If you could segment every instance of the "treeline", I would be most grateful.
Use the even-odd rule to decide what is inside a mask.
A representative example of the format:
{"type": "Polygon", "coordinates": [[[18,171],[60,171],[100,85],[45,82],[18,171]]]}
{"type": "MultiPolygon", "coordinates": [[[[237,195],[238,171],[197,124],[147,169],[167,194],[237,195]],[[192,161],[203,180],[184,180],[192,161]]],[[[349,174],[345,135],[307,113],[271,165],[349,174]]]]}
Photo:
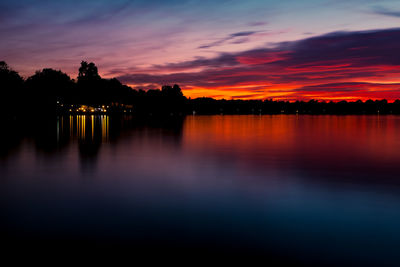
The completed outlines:
{"type": "Polygon", "coordinates": [[[79,73],[76,80],[71,79],[68,75],[58,70],[50,69],[45,69],[38,71],[32,76],[24,80],[18,73],[13,70],[4,62],[0,62],[0,78],[1,98],[0,109],[1,113],[15,114],[28,112],[31,113],[57,113],[75,112],[77,107],[81,105],[85,105],[93,107],[107,106],[107,112],[121,112],[126,110],[143,113],[183,113],[187,99],[183,95],[178,85],[170,86],[163,86],[161,90],[134,90],[130,87],[122,84],[116,79],[102,79],[98,73],[98,70],[94,63],[88,63],[83,61],[79,69],[79,73]]]}
{"type": "Polygon", "coordinates": [[[286,101],[260,100],[217,100],[210,98],[198,98],[190,101],[190,107],[198,114],[355,114],[359,115],[366,114],[400,114],[400,100],[397,100],[389,104],[387,100],[368,100],[364,102],[360,100],[353,102],[342,101],[338,102],[328,102],[315,100],[290,102],[286,101]]]}
{"type": "Polygon", "coordinates": [[[72,113],[77,112],[77,108],[82,105],[93,107],[108,107],[100,112],[114,113],[131,112],[135,114],[150,115],[217,114],[361,114],[400,114],[400,100],[390,103],[385,100],[375,100],[348,102],[344,101],[336,102],[325,102],[316,100],[291,102],[285,101],[259,100],[217,100],[210,98],[187,99],[178,85],[171,86],[167,85],[158,90],[135,90],[128,86],[124,85],[116,79],[102,79],[95,64],[82,61],[78,73],[77,80],[72,79],[66,74],[61,71],[47,68],[37,72],[25,80],[15,71],[10,68],[5,62],[0,62],[0,113],[13,115],[42,113],[46,114],[61,113],[72,113]]]}

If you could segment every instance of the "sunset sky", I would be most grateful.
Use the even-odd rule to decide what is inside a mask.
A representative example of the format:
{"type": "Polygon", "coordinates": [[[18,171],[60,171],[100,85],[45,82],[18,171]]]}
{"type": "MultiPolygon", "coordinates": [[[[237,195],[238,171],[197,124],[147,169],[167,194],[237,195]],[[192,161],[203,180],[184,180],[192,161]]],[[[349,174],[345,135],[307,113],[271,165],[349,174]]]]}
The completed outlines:
{"type": "Polygon", "coordinates": [[[0,5],[0,59],[5,61],[25,78],[46,67],[61,69],[75,79],[81,60],[92,61],[98,66],[100,74],[106,78],[116,77],[122,82],[135,88],[152,89],[164,84],[180,84],[186,96],[194,98],[203,96],[221,98],[306,100],[310,99],[333,100],[400,99],[400,0],[225,0],[115,0],[111,1],[99,0],[1,0],[0,5]]]}

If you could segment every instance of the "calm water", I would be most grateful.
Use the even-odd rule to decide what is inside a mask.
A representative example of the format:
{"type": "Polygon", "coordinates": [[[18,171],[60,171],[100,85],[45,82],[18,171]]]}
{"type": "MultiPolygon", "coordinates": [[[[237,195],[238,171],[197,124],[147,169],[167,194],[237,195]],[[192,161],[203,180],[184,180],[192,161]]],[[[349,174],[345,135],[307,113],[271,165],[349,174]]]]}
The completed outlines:
{"type": "Polygon", "coordinates": [[[284,116],[190,116],[185,118],[146,122],[131,117],[117,118],[105,116],[74,116],[48,120],[34,118],[24,121],[5,121],[1,128],[0,173],[1,234],[9,240],[17,240],[29,245],[57,241],[121,244],[153,250],[173,247],[178,249],[252,253],[296,261],[338,264],[351,263],[378,265],[399,265],[400,222],[400,116],[284,116]]]}

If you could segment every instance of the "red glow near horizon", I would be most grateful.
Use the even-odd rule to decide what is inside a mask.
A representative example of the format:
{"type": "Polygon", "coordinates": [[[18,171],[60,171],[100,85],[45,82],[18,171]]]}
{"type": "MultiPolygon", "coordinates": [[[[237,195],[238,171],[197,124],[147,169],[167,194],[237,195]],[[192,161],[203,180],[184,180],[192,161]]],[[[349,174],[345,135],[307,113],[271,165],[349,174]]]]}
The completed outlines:
{"type": "MultiPolygon", "coordinates": [[[[400,98],[400,78],[398,66],[368,66],[364,67],[356,66],[350,63],[342,64],[327,64],[321,65],[319,61],[317,66],[309,66],[307,67],[299,66],[284,68],[278,66],[270,69],[269,73],[265,79],[263,78],[265,71],[256,67],[248,69],[234,68],[225,72],[221,71],[204,75],[205,83],[201,86],[180,84],[186,97],[194,98],[203,97],[211,97],[217,99],[268,99],[294,101],[299,100],[306,100],[316,99],[326,101],[342,101],[340,100],[353,101],[360,100],[365,101],[370,99],[375,100],[385,99],[391,102],[400,98]],[[367,73],[368,76],[363,77],[360,73],[367,73]]],[[[132,83],[131,86],[136,87],[132,83]]]]}
{"type": "MultiPolygon", "coordinates": [[[[101,76],[105,78],[115,78],[135,89],[158,89],[165,85],[179,84],[185,96],[190,98],[209,97],[217,99],[268,99],[293,101],[300,100],[347,101],[366,100],[370,99],[375,100],[385,99],[391,102],[400,98],[400,58],[397,53],[400,49],[400,28],[378,30],[331,33],[298,40],[267,45],[239,52],[218,52],[212,56],[207,57],[185,54],[176,54],[175,60],[170,63],[166,63],[160,59],[161,63],[135,66],[128,60],[119,67],[103,58],[88,60],[98,65],[101,76]],[[180,58],[192,58],[185,61],[179,61],[180,58]]],[[[74,78],[78,69],[72,70],[70,63],[67,69],[61,68],[74,78]]]]}
{"type": "Polygon", "coordinates": [[[203,58],[177,63],[161,65],[151,69],[148,74],[121,74],[121,80],[136,88],[145,87],[149,85],[171,84],[175,83],[181,85],[185,95],[192,98],[203,97],[210,97],[218,99],[268,99],[293,101],[314,99],[328,101],[337,101],[374,100],[385,99],[390,102],[400,98],[400,57],[393,51],[400,51],[400,28],[383,30],[354,32],[345,32],[323,35],[291,42],[279,43],[272,47],[259,48],[231,54],[224,53],[212,58],[203,58]]]}

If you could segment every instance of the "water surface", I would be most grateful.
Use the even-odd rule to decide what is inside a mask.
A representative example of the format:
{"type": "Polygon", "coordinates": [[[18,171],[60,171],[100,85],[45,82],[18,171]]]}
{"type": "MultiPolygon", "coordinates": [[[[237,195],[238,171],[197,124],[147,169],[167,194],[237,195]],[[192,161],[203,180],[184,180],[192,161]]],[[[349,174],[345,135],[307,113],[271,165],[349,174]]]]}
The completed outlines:
{"type": "Polygon", "coordinates": [[[180,118],[142,120],[132,117],[119,118],[104,116],[69,116],[50,119],[5,120],[1,130],[0,166],[1,234],[11,240],[31,244],[54,242],[59,243],[117,244],[156,252],[172,247],[178,250],[252,254],[302,262],[313,262],[337,265],[345,263],[368,265],[399,265],[400,221],[400,117],[392,116],[264,116],[191,116],[180,118]]]}

